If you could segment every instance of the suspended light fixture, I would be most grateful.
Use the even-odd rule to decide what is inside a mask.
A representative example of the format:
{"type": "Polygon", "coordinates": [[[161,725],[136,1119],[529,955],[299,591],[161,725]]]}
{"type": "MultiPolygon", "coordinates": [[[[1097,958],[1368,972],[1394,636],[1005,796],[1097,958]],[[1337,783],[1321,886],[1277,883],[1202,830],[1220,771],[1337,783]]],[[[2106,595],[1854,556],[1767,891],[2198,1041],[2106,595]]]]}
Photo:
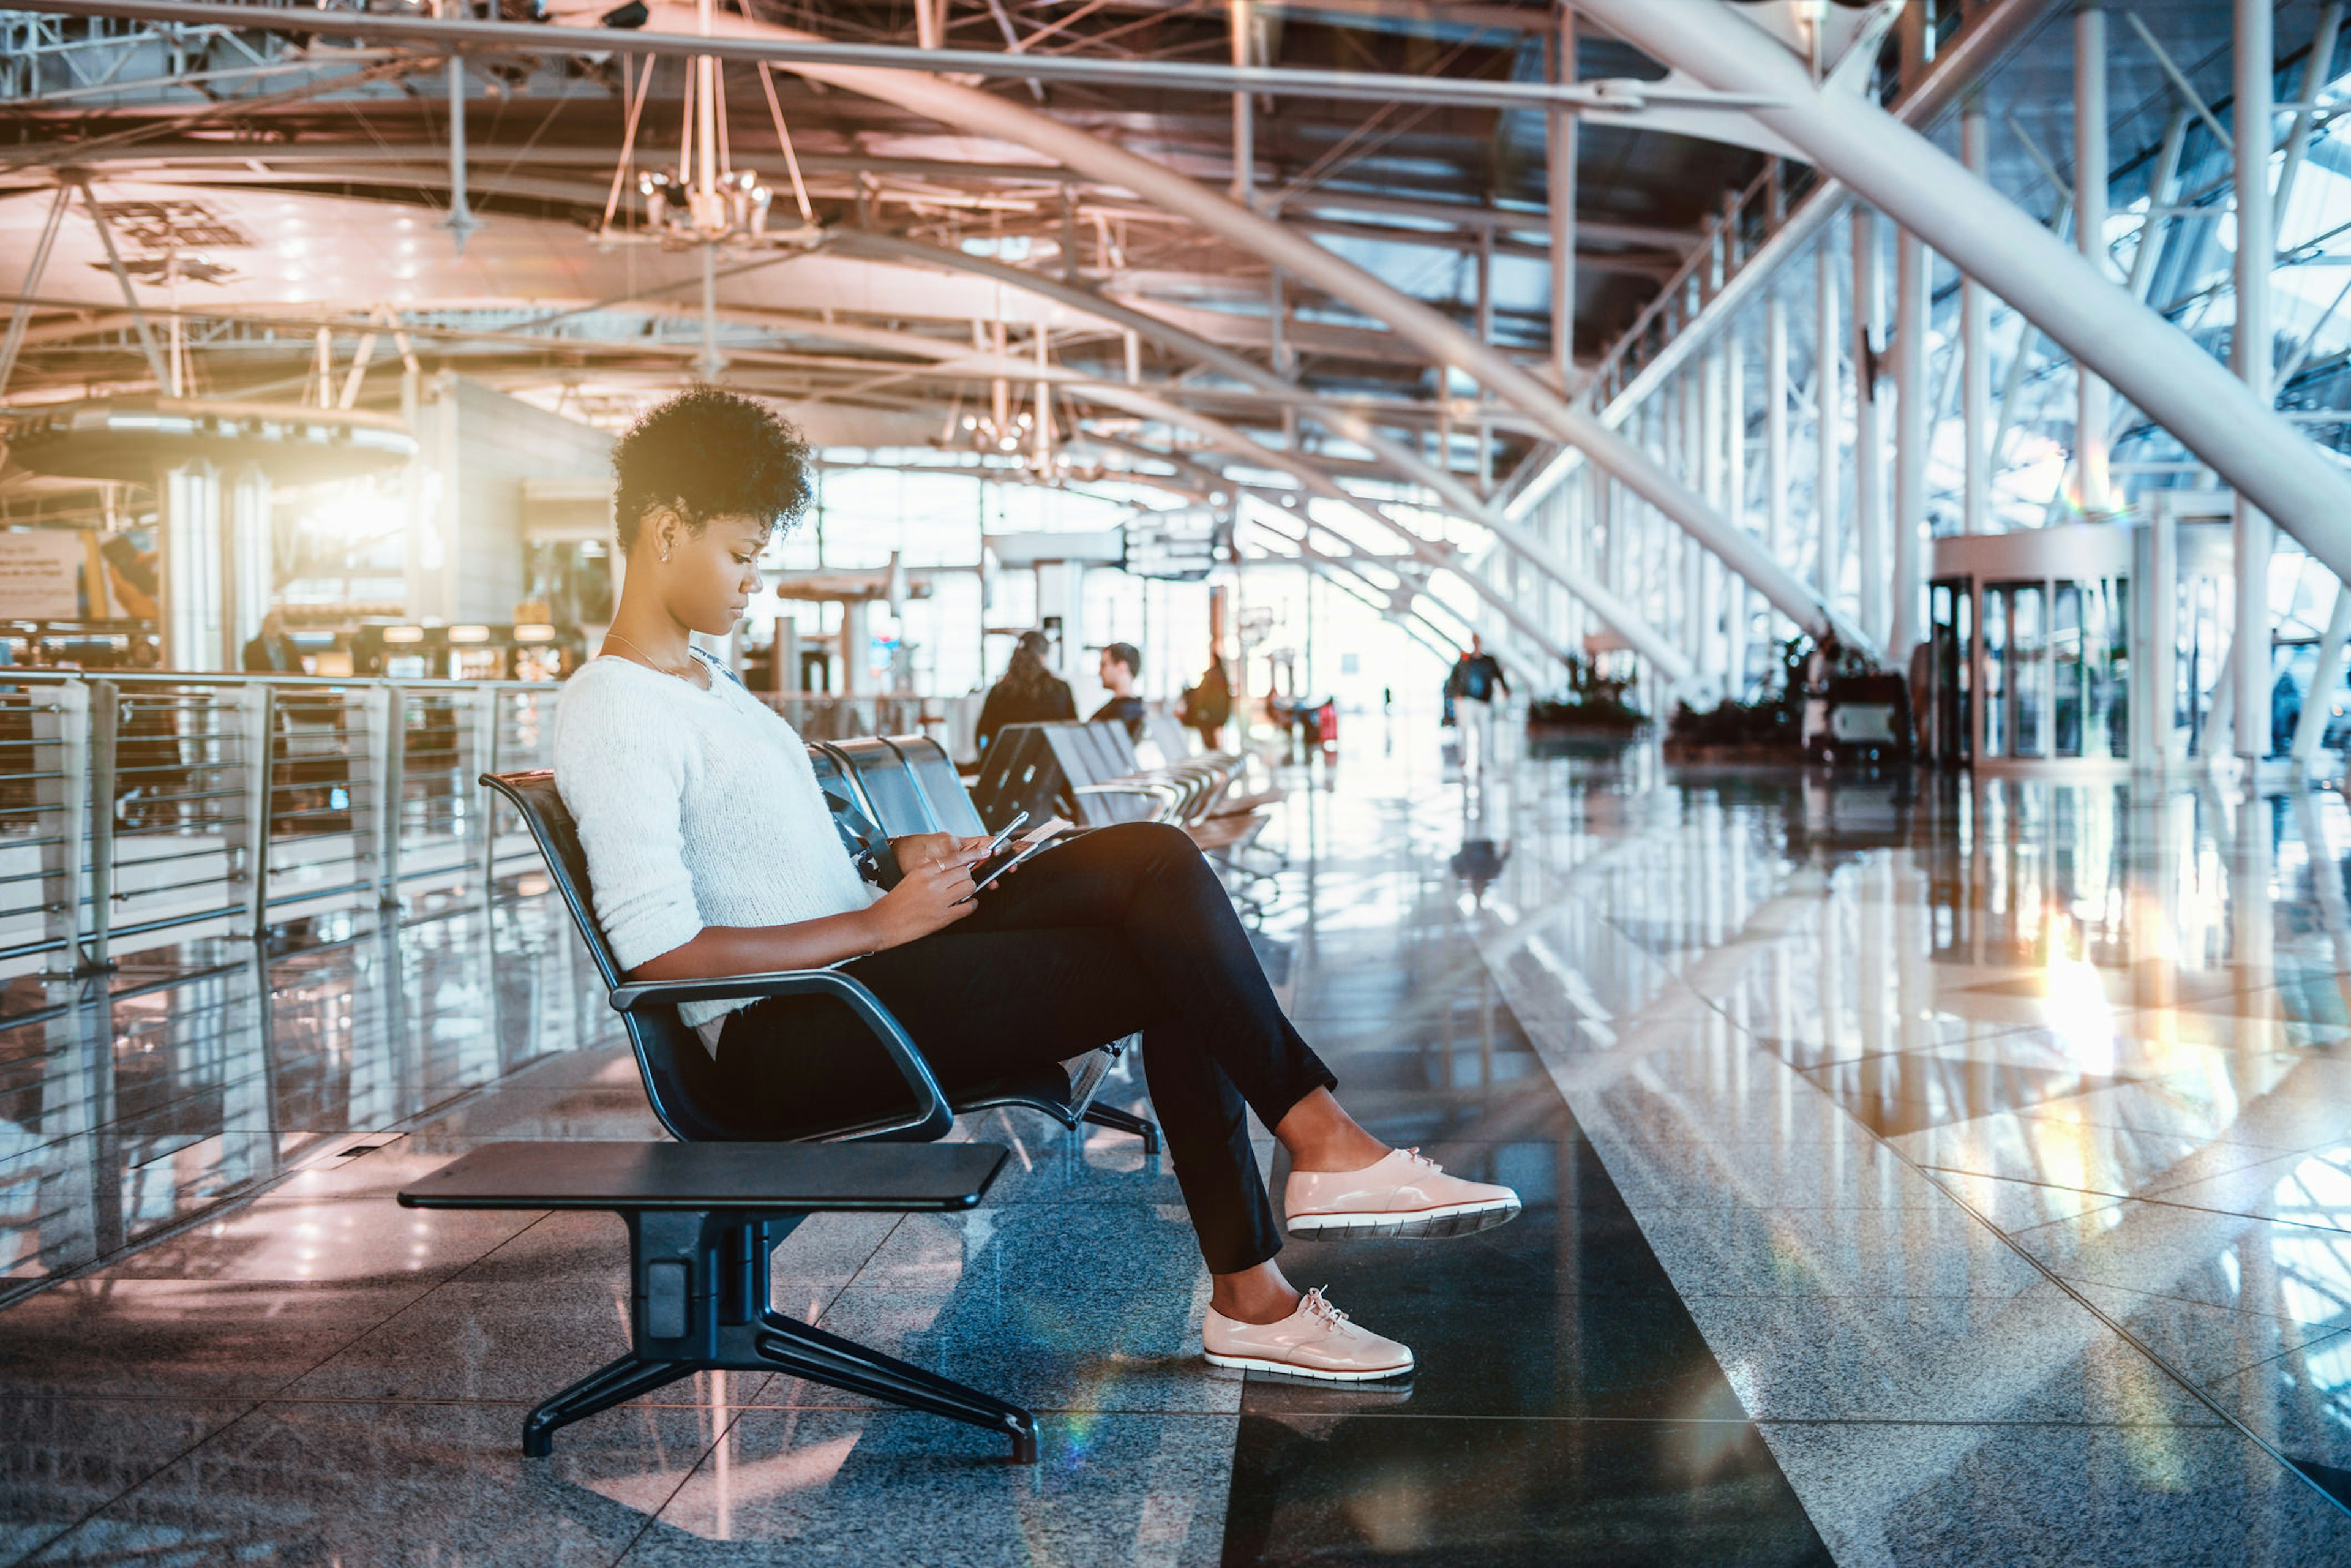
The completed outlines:
{"type": "MultiPolygon", "coordinates": [[[[699,248],[702,275],[702,350],[697,366],[704,380],[716,380],[725,361],[717,348],[716,253],[720,247],[774,247],[814,245],[823,234],[803,195],[799,200],[803,221],[793,228],[772,232],[767,226],[773,193],[755,172],[732,167],[726,128],[724,77],[716,57],[695,55],[690,61],[678,162],[671,169],[640,172],[636,184],[643,204],[645,228],[635,233],[613,231],[611,221],[634,151],[637,128],[650,88],[653,62],[649,60],[629,115],[624,144],[604,223],[597,236],[601,243],[657,244],[665,249],[699,248]]],[[[713,0],[697,0],[698,35],[713,37],[713,0]]]]}

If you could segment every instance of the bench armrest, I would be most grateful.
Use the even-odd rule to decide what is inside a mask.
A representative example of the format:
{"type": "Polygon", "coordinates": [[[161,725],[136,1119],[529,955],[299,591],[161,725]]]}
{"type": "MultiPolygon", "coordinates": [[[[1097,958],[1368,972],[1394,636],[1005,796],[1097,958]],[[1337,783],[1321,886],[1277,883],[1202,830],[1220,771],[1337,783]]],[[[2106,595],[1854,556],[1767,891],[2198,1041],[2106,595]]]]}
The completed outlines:
{"type": "Polygon", "coordinates": [[[913,1093],[914,1110],[835,1135],[843,1138],[871,1138],[904,1134],[921,1141],[936,1140],[953,1128],[953,1112],[923,1053],[887,1009],[858,980],[831,967],[674,980],[625,983],[610,990],[608,999],[613,1009],[625,1013],[653,1006],[673,1006],[692,1001],[762,999],[790,995],[828,994],[845,1003],[880,1044],[913,1093]]]}

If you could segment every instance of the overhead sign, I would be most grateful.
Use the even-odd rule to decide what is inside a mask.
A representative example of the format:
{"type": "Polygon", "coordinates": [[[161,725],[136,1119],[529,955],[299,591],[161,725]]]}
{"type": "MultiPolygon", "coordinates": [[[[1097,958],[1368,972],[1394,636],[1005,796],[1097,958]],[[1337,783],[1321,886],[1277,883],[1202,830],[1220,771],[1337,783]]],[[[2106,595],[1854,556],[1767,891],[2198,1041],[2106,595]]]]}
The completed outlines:
{"type": "Polygon", "coordinates": [[[1135,514],[1124,525],[1123,569],[1131,574],[1147,578],[1189,581],[1202,580],[1209,575],[1229,534],[1225,516],[1214,508],[1192,507],[1135,514]]]}
{"type": "Polygon", "coordinates": [[[84,615],[80,574],[89,557],[86,535],[78,531],[60,529],[31,529],[0,532],[0,620],[75,620],[84,615]]]}

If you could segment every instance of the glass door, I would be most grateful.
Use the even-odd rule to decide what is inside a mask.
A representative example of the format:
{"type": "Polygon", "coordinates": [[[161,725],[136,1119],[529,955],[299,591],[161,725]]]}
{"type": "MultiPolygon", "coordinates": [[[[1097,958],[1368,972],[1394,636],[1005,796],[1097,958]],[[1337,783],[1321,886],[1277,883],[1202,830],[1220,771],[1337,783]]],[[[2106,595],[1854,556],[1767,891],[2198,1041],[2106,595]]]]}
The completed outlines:
{"type": "Polygon", "coordinates": [[[1932,710],[1926,728],[1936,761],[1944,766],[1964,766],[1972,760],[1972,579],[1939,580],[1930,585],[1930,629],[1932,668],[1932,710]]]}
{"type": "Polygon", "coordinates": [[[2049,626],[2046,612],[2048,588],[2043,582],[2007,582],[1988,585],[1984,592],[1984,638],[1986,656],[1986,754],[1991,757],[2041,758],[2048,756],[2052,731],[2049,626]]]}

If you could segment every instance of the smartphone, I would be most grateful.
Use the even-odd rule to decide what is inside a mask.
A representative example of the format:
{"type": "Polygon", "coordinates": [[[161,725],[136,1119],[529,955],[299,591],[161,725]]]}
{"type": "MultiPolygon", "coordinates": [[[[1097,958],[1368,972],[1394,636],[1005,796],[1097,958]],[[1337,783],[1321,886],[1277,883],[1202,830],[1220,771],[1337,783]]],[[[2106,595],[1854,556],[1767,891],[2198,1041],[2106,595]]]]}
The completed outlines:
{"type": "Polygon", "coordinates": [[[977,865],[984,863],[998,853],[1015,832],[1019,831],[1029,820],[1030,814],[1025,810],[1019,812],[1000,830],[992,836],[977,865]]]}
{"type": "Polygon", "coordinates": [[[1033,841],[1024,843],[1014,852],[992,866],[983,865],[984,869],[975,883],[972,894],[955,902],[966,903],[1010,870],[1061,841],[1067,830],[1054,831],[1050,823],[1033,841]]]}

